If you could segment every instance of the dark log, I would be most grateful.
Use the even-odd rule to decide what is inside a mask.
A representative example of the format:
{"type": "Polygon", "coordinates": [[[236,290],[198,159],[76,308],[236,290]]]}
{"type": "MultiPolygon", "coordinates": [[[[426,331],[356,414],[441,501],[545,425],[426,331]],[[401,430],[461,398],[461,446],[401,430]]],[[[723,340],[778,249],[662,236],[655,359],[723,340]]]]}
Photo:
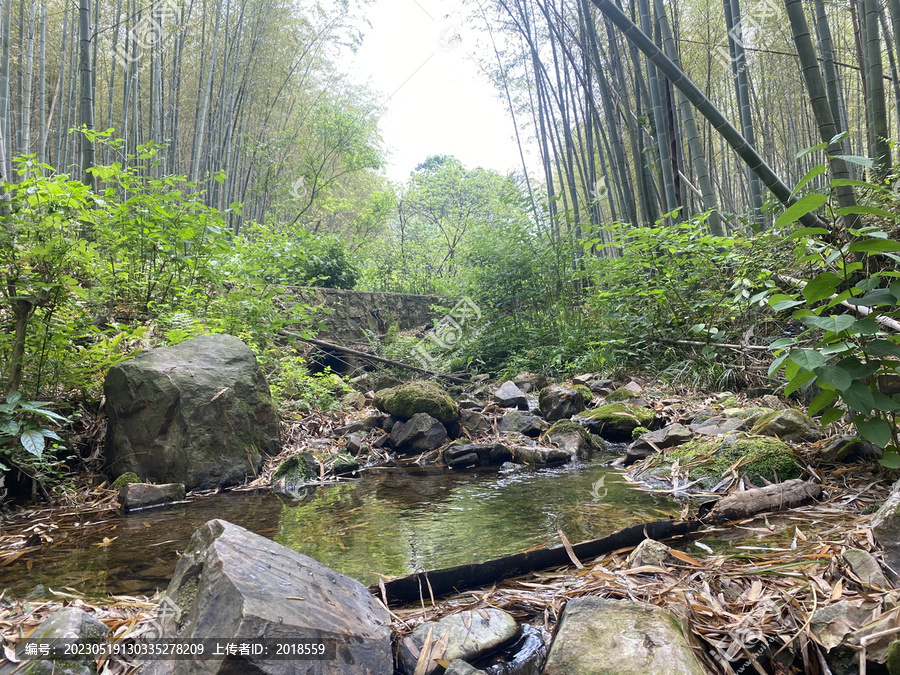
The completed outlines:
{"type": "MultiPolygon", "coordinates": [[[[384,598],[389,606],[417,603],[422,599],[429,599],[465,590],[489,585],[505,579],[555,567],[567,566],[573,564],[564,545],[555,548],[533,550],[481,563],[464,565],[425,572],[419,572],[371,586],[369,590],[375,595],[384,598]]],[[[701,521],[675,521],[663,520],[625,528],[603,538],[580,543],[571,547],[578,559],[586,561],[622,548],[634,547],[647,538],[661,540],[692,533],[701,527],[701,521]]]]}
{"type": "Polygon", "coordinates": [[[462,378],[425,369],[407,364],[397,361],[380,357],[347,347],[312,338],[305,338],[297,334],[283,329],[280,334],[292,338],[297,339],[324,349],[329,349],[352,355],[358,358],[366,359],[417,372],[437,378],[442,379],[461,384],[472,384],[469,380],[462,378]]]}
{"type": "Polygon", "coordinates": [[[821,494],[821,485],[801,479],[793,479],[759,488],[754,488],[744,491],[729,494],[721,498],[709,509],[706,504],[700,506],[700,517],[706,521],[725,521],[743,519],[759,513],[784,510],[797,507],[818,498],[821,494]]]}

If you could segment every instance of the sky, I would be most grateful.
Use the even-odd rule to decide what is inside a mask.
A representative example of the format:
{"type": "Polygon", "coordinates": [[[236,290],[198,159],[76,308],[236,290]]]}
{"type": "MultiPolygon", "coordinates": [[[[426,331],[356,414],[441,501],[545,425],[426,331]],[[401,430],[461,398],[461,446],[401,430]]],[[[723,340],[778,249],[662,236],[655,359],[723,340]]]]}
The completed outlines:
{"type": "Polygon", "coordinates": [[[380,94],[386,110],[379,126],[388,155],[388,164],[384,172],[391,181],[405,181],[414,168],[432,154],[453,154],[468,168],[479,166],[503,172],[520,170],[521,164],[510,117],[495,88],[479,70],[467,49],[474,46],[474,39],[453,0],[376,0],[365,13],[372,28],[366,27],[364,41],[347,69],[354,81],[367,84],[380,94]]]}

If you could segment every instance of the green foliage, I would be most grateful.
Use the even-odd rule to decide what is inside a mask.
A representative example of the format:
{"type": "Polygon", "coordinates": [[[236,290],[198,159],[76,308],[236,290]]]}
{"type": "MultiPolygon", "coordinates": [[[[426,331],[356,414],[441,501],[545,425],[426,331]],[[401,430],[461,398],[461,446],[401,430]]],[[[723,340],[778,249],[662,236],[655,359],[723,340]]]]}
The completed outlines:
{"type": "MultiPolygon", "coordinates": [[[[881,391],[900,377],[900,335],[884,328],[900,319],[900,274],[896,267],[900,242],[890,238],[888,228],[896,222],[896,216],[874,205],[886,192],[882,186],[868,184],[869,205],[837,209],[831,194],[821,195],[822,199],[799,201],[790,214],[791,220],[823,204],[828,216],[841,223],[828,230],[821,228],[802,228],[786,237],[794,243],[794,258],[805,267],[808,280],[799,291],[772,294],[768,300],[774,311],[787,312],[805,329],[795,337],[780,338],[770,345],[775,357],[769,369],[770,375],[783,370],[787,379],[786,394],[809,387],[815,383],[820,390],[809,406],[809,414],[821,414],[823,425],[835,421],[849,412],[860,436],[886,451],[882,463],[891,467],[897,465],[900,395],[889,396],[881,391]],[[843,218],[849,214],[870,215],[877,224],[843,218]],[[851,315],[848,305],[858,313],[851,315]]],[[[841,182],[832,180],[832,189],[841,182]]]]}
{"type": "Polygon", "coordinates": [[[277,348],[271,348],[262,355],[258,355],[266,376],[274,400],[283,410],[304,411],[312,409],[328,410],[339,407],[341,397],[352,390],[338,375],[330,372],[311,374],[304,359],[277,348]]]}
{"type": "Polygon", "coordinates": [[[20,471],[34,480],[37,484],[42,484],[58,477],[62,469],[61,462],[51,453],[46,452],[48,440],[52,451],[62,450],[62,440],[56,431],[61,426],[71,424],[72,420],[49,409],[46,403],[23,400],[20,394],[16,392],[6,396],[6,403],[0,405],[0,472],[5,473],[14,470],[20,471]]]}

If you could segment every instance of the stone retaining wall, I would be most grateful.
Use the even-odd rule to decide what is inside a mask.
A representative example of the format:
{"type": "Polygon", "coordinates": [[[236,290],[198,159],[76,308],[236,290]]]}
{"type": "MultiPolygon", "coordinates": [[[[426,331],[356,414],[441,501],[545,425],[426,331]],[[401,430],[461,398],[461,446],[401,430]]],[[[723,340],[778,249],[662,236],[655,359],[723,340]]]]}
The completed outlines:
{"type": "Polygon", "coordinates": [[[446,310],[434,311],[433,306],[452,308],[454,299],[445,297],[382,292],[373,292],[323,288],[307,288],[296,287],[289,290],[297,300],[315,306],[325,306],[333,311],[323,319],[328,331],[319,332],[318,338],[343,342],[365,341],[365,330],[382,336],[394,325],[400,330],[419,330],[432,327],[434,320],[442,317],[446,310]]]}

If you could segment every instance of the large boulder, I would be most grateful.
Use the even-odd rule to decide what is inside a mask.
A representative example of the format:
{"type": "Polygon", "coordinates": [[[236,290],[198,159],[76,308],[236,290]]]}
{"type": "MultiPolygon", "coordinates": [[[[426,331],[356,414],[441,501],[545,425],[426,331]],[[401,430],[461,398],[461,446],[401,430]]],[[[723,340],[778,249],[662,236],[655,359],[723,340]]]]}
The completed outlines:
{"type": "Polygon", "coordinates": [[[437,659],[452,661],[456,659],[471,661],[497,648],[513,639],[518,634],[518,627],[514,618],[507,612],[494,608],[464,611],[436,621],[420,624],[401,644],[401,663],[407,675],[413,675],[418,661],[429,662],[424,672],[431,673],[440,671],[437,659]],[[423,656],[422,651],[426,644],[429,634],[432,646],[441,639],[445,645],[439,653],[431,652],[423,656]]]}
{"type": "Polygon", "coordinates": [[[574,419],[589,431],[610,441],[619,442],[631,440],[633,429],[640,427],[648,427],[655,421],[655,411],[627,403],[608,403],[578,415],[574,419]]]}
{"type": "Polygon", "coordinates": [[[391,432],[391,444],[401,452],[412,453],[427,452],[439,448],[448,441],[447,429],[436,419],[425,413],[416,413],[412,418],[405,422],[399,422],[395,424],[391,432]]]}
{"type": "Polygon", "coordinates": [[[119,489],[118,501],[125,512],[160,505],[185,499],[185,486],[181,484],[169,484],[157,485],[141,483],[127,483],[119,489]]]}
{"type": "Polygon", "coordinates": [[[456,421],[459,417],[459,409],[457,404],[441,386],[433,382],[427,381],[414,381],[409,383],[376,392],[373,403],[374,407],[401,420],[408,420],[418,413],[425,413],[441,422],[447,423],[456,421]]]}
{"type": "Polygon", "coordinates": [[[621,675],[637,673],[644,675],[701,675],[705,672],[686,638],[681,620],[668,610],[647,604],[603,599],[590,596],[569,600],[565,609],[543,673],[547,675],[621,675]]]}
{"type": "Polygon", "coordinates": [[[542,418],[527,411],[516,410],[506,413],[501,419],[498,425],[499,432],[512,432],[519,433],[526,436],[535,437],[539,436],[541,432],[547,428],[547,424],[542,418]]]}
{"type": "Polygon", "coordinates": [[[281,448],[279,420],[263,375],[252,351],[237,337],[219,334],[198,337],[173,346],[149,350],[110,369],[104,383],[108,424],[106,443],[106,459],[112,473],[118,475],[132,470],[144,481],[162,483],[183,483],[188,490],[238,484],[257,474],[264,454],[277,454],[281,448]]]}
{"type": "Polygon", "coordinates": [[[673,423],[658,430],[643,434],[628,447],[625,458],[625,464],[630,465],[655,453],[657,449],[662,450],[688,442],[694,437],[690,429],[678,423],[673,423]]]}
{"type": "MultiPolygon", "coordinates": [[[[311,558],[222,520],[211,520],[196,531],[177,565],[165,597],[166,611],[160,613],[159,621],[163,638],[216,638],[221,640],[299,638],[330,640],[336,644],[335,660],[303,661],[302,672],[319,675],[352,673],[393,674],[390,615],[359,582],[334,571],[311,558]]],[[[205,659],[190,662],[154,660],[146,666],[141,675],[162,675],[176,672],[205,673],[248,673],[282,675],[298,672],[299,662],[288,660],[266,660],[261,656],[218,657],[208,654],[205,659]]]]}
{"type": "Polygon", "coordinates": [[[586,409],[584,395],[576,389],[557,385],[550,385],[540,391],[538,400],[541,413],[548,422],[553,422],[563,419],[568,419],[586,409]]]}

